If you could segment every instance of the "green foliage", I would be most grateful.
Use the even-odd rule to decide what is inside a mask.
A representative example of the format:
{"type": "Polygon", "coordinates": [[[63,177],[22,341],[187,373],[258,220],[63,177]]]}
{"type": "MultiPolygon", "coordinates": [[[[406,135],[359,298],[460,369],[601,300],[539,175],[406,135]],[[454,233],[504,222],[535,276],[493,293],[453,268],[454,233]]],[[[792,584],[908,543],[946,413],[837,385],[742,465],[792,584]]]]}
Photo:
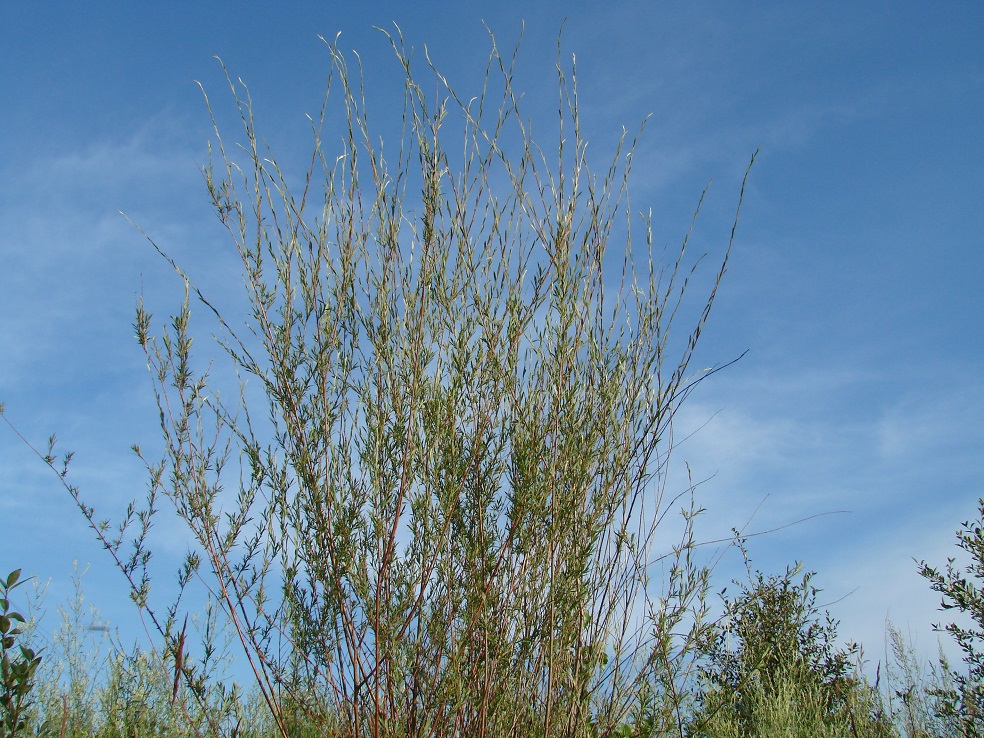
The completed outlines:
{"type": "Polygon", "coordinates": [[[185,298],[170,320],[159,326],[141,299],[134,326],[153,378],[163,443],[160,459],[144,456],[150,483],[145,503],[132,503],[115,526],[97,516],[66,478],[69,455],[57,469],[53,437],[44,455],[124,575],[134,601],[160,640],[149,662],[161,672],[148,697],[125,689],[142,685],[143,662],[132,662],[137,674],[109,681],[140,714],[124,713],[114,724],[155,735],[172,709],[196,735],[223,735],[240,702],[217,684],[209,631],[188,639],[186,594],[203,582],[208,612],[220,612],[253,671],[270,730],[282,736],[318,731],[349,736],[608,736],[623,733],[633,710],[637,728],[680,732],[686,714],[692,650],[703,633],[708,571],[694,559],[694,501],[683,509],[683,534],[664,561],[668,592],[651,592],[652,549],[677,499],[663,499],[673,416],[703,372],[689,366],[725,270],[735,230],[722,237],[722,259],[682,336],[675,337],[696,283],[685,234],[679,251],[664,263],[649,221],[629,208],[628,182],[635,142],[623,136],[609,161],[589,168],[573,69],[557,61],[560,112],[555,157],[535,142],[514,83],[515,56],[502,56],[494,38],[480,95],[461,95],[433,68],[422,84],[399,35],[389,38],[404,84],[399,137],[383,146],[367,115],[364,90],[338,46],[328,45],[332,78],[315,134],[310,168],[298,181],[285,175],[257,133],[248,89],[228,79],[242,129],[240,146],[227,145],[218,124],[204,180],[208,195],[240,259],[249,308],[235,317],[154,244],[184,281],[185,298]],[[191,549],[178,574],[178,599],[162,607],[153,597],[147,534],[163,506],[172,509],[186,526],[191,549]],[[213,356],[198,359],[192,304],[217,321],[218,353],[231,371],[217,372],[213,356]],[[217,376],[240,376],[241,385],[224,386],[217,376]]]}
{"type": "Polygon", "coordinates": [[[940,692],[942,715],[958,718],[966,736],[984,736],[984,499],[978,499],[979,516],[976,520],[964,521],[961,529],[956,532],[958,548],[971,558],[966,564],[958,565],[955,558],[949,558],[945,568],[940,570],[922,561],[919,567],[919,573],[930,582],[933,590],[942,594],[941,606],[942,610],[957,610],[970,618],[972,625],[953,622],[935,628],[949,633],[963,652],[967,672],[953,672],[955,688],[940,692]]]}
{"type": "MultiPolygon", "coordinates": [[[[690,704],[698,708],[689,724],[689,735],[711,738],[746,736],[860,736],[874,738],[959,738],[966,735],[957,719],[939,715],[939,694],[952,685],[952,674],[947,668],[921,667],[913,651],[896,628],[888,626],[890,657],[879,669],[882,697],[859,678],[837,710],[832,711],[829,690],[818,678],[805,678],[802,671],[781,668],[768,684],[757,672],[742,686],[741,698],[750,708],[744,713],[734,707],[740,699],[730,686],[722,686],[712,698],[717,709],[711,709],[706,690],[695,693],[693,680],[672,698],[661,691],[659,678],[637,691],[637,701],[619,722],[600,716],[589,731],[592,738],[642,738],[682,736],[685,731],[676,725],[674,710],[690,704]]],[[[59,608],[63,622],[45,648],[48,654],[36,673],[35,701],[26,712],[28,725],[42,726],[38,734],[61,738],[136,736],[175,738],[210,734],[211,724],[180,706],[173,698],[172,682],[152,651],[123,650],[108,638],[97,650],[87,650],[79,626],[99,614],[93,608],[83,611],[80,583],[76,581],[77,593],[67,607],[59,608]]],[[[213,683],[212,706],[221,735],[233,738],[271,738],[281,733],[258,691],[247,693],[213,683]]],[[[324,696],[307,695],[303,701],[283,702],[282,720],[288,735],[298,738],[343,734],[343,723],[335,713],[312,714],[304,705],[325,704],[324,696]]],[[[743,591],[780,579],[755,576],[743,591]]],[[[674,667],[683,670],[687,654],[675,654],[674,667]]],[[[798,581],[790,589],[802,587],[798,581]]]]}
{"type": "Polygon", "coordinates": [[[870,718],[877,705],[876,696],[870,690],[854,689],[836,710],[831,711],[831,697],[827,689],[815,679],[803,679],[803,675],[790,671],[784,671],[767,684],[756,674],[743,689],[741,700],[744,711],[733,710],[734,702],[722,705],[712,713],[703,717],[700,727],[691,734],[708,738],[741,738],[787,736],[798,738],[892,738],[896,735],[889,724],[870,718]]]}
{"type": "Polygon", "coordinates": [[[954,676],[941,649],[936,663],[920,659],[912,645],[894,625],[886,623],[887,649],[885,664],[879,666],[878,677],[881,682],[882,704],[886,717],[896,728],[899,734],[908,738],[958,738],[965,735],[959,719],[950,707],[953,697],[957,692],[954,676]]]}
{"type": "Polygon", "coordinates": [[[811,584],[812,572],[795,581],[799,566],[778,575],[764,576],[761,572],[751,573],[747,583],[735,582],[741,589],[736,596],[724,599],[724,614],[718,626],[701,646],[705,659],[700,668],[701,686],[689,733],[694,736],[743,735],[747,736],[794,735],[839,735],[846,725],[853,735],[891,735],[889,725],[876,715],[874,693],[858,673],[859,648],[852,643],[842,650],[836,643],[836,623],[816,606],[817,589],[811,584]]]}
{"type": "Polygon", "coordinates": [[[60,738],[113,738],[132,735],[165,738],[208,735],[232,735],[243,718],[246,703],[235,686],[227,688],[218,680],[212,680],[202,697],[208,712],[198,710],[189,685],[182,682],[174,693],[173,662],[161,660],[161,655],[153,649],[124,648],[84,594],[82,584],[84,571],[77,568],[73,578],[75,592],[66,605],[56,608],[61,620],[49,634],[43,634],[36,624],[43,616],[44,588],[37,589],[31,622],[27,625],[32,641],[42,643],[46,656],[34,675],[33,700],[26,711],[27,722],[38,734],[60,738]],[[210,732],[213,722],[217,730],[210,732]]]}
{"type": "Polygon", "coordinates": [[[347,735],[586,735],[592,728],[609,735],[655,674],[679,724],[679,655],[691,646],[670,629],[705,581],[690,561],[692,527],[673,555],[685,574],[669,611],[645,589],[650,548],[666,510],[653,497],[666,462],[670,421],[695,380],[688,367],[726,264],[709,279],[709,294],[679,343],[667,340],[691,276],[684,263],[688,234],[676,259],[661,265],[648,221],[640,244],[625,203],[634,142],[624,140],[597,175],[587,166],[573,71],[558,64],[561,111],[559,150],[551,162],[532,138],[513,83],[514,58],[502,57],[493,39],[488,78],[479,97],[459,96],[440,74],[420,85],[400,37],[389,38],[405,78],[401,140],[387,142],[388,159],[367,120],[364,94],[340,49],[331,45],[331,100],[342,104],[316,122],[312,166],[297,193],[256,134],[248,90],[229,80],[244,130],[242,148],[227,147],[217,125],[213,161],[204,171],[209,196],[241,259],[250,307],[241,320],[228,316],[171,261],[185,283],[186,300],[160,333],[141,302],[135,328],[155,381],[164,451],[161,461],[148,461],[149,495],[143,509],[131,505],[116,533],[72,494],[130,582],[133,597],[163,637],[162,656],[201,713],[207,701],[206,666],[185,641],[176,603],[160,616],[151,601],[147,532],[161,502],[168,501],[191,533],[194,548],[178,577],[182,587],[209,572],[208,587],[240,641],[277,731],[287,736],[298,723],[335,724],[347,735]],[[222,346],[239,376],[257,381],[265,396],[219,386],[193,353],[191,294],[218,319],[222,346]],[[328,151],[321,129],[341,125],[340,149],[328,151]],[[649,629],[630,625],[639,608],[649,617],[649,629]],[[463,121],[462,132],[444,133],[451,119],[463,121]],[[132,525],[134,554],[122,555],[132,525]],[[438,99],[423,96],[436,82],[438,99]]]}
{"type": "Polygon", "coordinates": [[[19,579],[21,570],[16,569],[0,580],[0,738],[14,737],[27,731],[26,714],[31,705],[31,693],[34,687],[35,674],[43,658],[32,649],[17,640],[23,632],[19,624],[25,623],[25,618],[18,612],[11,609],[10,592],[23,584],[19,579]]]}

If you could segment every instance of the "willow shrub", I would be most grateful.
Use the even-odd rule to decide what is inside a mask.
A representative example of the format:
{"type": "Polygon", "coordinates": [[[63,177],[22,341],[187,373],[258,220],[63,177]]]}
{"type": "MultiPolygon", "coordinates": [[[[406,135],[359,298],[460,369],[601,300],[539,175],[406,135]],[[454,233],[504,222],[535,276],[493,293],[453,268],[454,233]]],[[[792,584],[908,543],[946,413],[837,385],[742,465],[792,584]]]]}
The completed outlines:
{"type": "Polygon", "coordinates": [[[0,579],[0,738],[28,733],[25,715],[32,704],[32,692],[35,686],[35,674],[42,660],[36,651],[22,642],[24,617],[21,613],[11,609],[10,592],[25,582],[19,581],[21,570],[17,569],[0,579]]]}
{"type": "Polygon", "coordinates": [[[684,723],[687,652],[700,634],[708,573],[693,557],[693,499],[669,559],[655,563],[650,549],[673,501],[664,496],[673,415],[701,374],[688,368],[727,264],[735,229],[711,285],[672,351],[669,331],[692,302],[682,299],[691,275],[686,243],[666,262],[654,247],[651,224],[630,211],[627,184],[635,141],[623,136],[612,160],[596,173],[589,168],[579,120],[574,68],[558,64],[560,112],[557,150],[550,157],[535,143],[512,82],[516,54],[501,56],[493,38],[486,81],[477,98],[461,97],[432,66],[422,86],[399,34],[389,39],[404,73],[402,138],[382,146],[369,122],[361,80],[336,45],[330,44],[331,74],[321,118],[315,121],[312,166],[295,190],[257,134],[247,88],[228,80],[243,126],[239,148],[228,146],[217,125],[205,181],[216,212],[238,250],[250,309],[239,319],[221,311],[156,244],[185,281],[185,301],[167,325],[158,329],[141,301],[135,328],[155,382],[165,453],[162,462],[148,460],[150,496],[113,530],[67,485],[128,578],[134,599],[165,639],[159,663],[175,675],[173,696],[207,733],[223,730],[209,715],[208,643],[195,658],[175,604],[163,611],[151,606],[147,532],[165,497],[189,529],[195,543],[178,577],[183,587],[197,577],[206,583],[246,653],[275,733],[362,736],[575,736],[629,734],[625,721],[641,709],[650,728],[678,732],[684,723]],[[225,395],[193,356],[190,295],[196,295],[221,326],[218,342],[245,384],[225,395]],[[647,584],[662,571],[662,587],[647,584]]]}
{"type": "Polygon", "coordinates": [[[811,582],[814,573],[807,573],[797,582],[801,566],[787,567],[785,573],[769,575],[752,571],[746,552],[747,582],[735,580],[739,592],[732,596],[723,595],[724,614],[700,649],[704,653],[699,668],[701,683],[688,733],[691,738],[716,738],[720,736],[842,736],[888,738],[899,735],[884,712],[879,696],[861,673],[861,647],[852,643],[842,648],[837,645],[837,622],[816,603],[819,591],[811,582]]]}
{"type": "Polygon", "coordinates": [[[948,558],[945,568],[939,569],[921,561],[918,572],[929,581],[933,590],[941,593],[941,610],[956,610],[961,613],[963,622],[951,622],[944,625],[934,624],[934,629],[949,633],[963,653],[966,672],[951,671],[952,687],[937,689],[937,716],[946,721],[958,720],[965,736],[984,736],[984,497],[978,503],[979,517],[961,523],[961,527],[956,533],[958,547],[963,553],[964,560],[959,562],[953,557],[948,558]]]}

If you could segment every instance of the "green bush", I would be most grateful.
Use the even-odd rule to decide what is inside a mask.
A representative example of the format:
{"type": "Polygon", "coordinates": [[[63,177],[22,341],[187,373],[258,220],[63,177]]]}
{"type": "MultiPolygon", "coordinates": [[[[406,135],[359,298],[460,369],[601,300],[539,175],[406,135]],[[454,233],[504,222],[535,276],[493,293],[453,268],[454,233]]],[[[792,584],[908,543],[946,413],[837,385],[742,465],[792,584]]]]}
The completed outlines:
{"type": "Polygon", "coordinates": [[[878,668],[883,708],[886,716],[895,726],[900,735],[910,738],[960,738],[965,735],[958,716],[949,707],[957,690],[953,674],[941,649],[936,662],[921,657],[899,629],[887,622],[886,626],[887,646],[885,663],[878,668]]]}
{"type": "Polygon", "coordinates": [[[872,692],[856,689],[832,712],[829,692],[815,679],[803,679],[802,674],[784,672],[767,683],[756,673],[743,688],[741,701],[743,710],[737,710],[734,702],[725,702],[703,717],[699,727],[691,735],[709,738],[773,738],[779,736],[794,738],[890,738],[896,735],[889,724],[868,718],[876,708],[877,700],[872,692]]]}
{"type": "MultiPolygon", "coordinates": [[[[131,505],[116,528],[104,521],[55,469],[127,579],[131,595],[161,639],[153,660],[173,687],[168,701],[200,735],[226,731],[210,669],[211,645],[186,640],[182,617],[188,583],[202,581],[251,668],[272,730],[282,736],[316,730],[345,736],[608,736],[623,730],[628,713],[638,706],[680,728],[685,708],[688,655],[699,633],[708,573],[692,559],[695,504],[684,509],[683,536],[669,557],[672,587],[660,596],[648,590],[650,551],[673,504],[661,498],[674,414],[704,372],[689,368],[726,266],[735,230],[721,235],[723,259],[697,304],[683,294],[695,286],[684,234],[680,250],[665,263],[649,222],[629,207],[628,182],[635,142],[622,136],[610,160],[589,168],[573,68],[557,61],[561,109],[556,154],[548,156],[533,138],[514,83],[515,56],[503,56],[493,38],[487,77],[477,97],[461,95],[433,68],[422,83],[399,35],[389,38],[405,88],[397,109],[402,137],[383,146],[369,121],[361,79],[337,46],[328,44],[332,80],[315,130],[310,169],[296,180],[284,174],[256,131],[252,103],[243,83],[228,82],[242,125],[241,146],[227,145],[217,123],[204,185],[240,259],[249,308],[236,317],[207,295],[154,243],[184,281],[185,300],[162,327],[141,300],[134,325],[154,381],[162,436],[162,459],[145,457],[150,482],[146,503],[131,505]],[[153,601],[147,533],[165,505],[185,523],[194,544],[179,574],[179,601],[163,606],[153,601]],[[217,321],[217,347],[243,384],[223,387],[211,356],[199,360],[192,325],[193,303],[217,321]],[[697,308],[677,339],[678,325],[691,305],[697,308]]],[[[54,465],[53,441],[43,459],[54,465]]]]}
{"type": "Polygon", "coordinates": [[[696,710],[688,728],[691,736],[853,735],[858,736],[889,736],[893,734],[888,722],[878,715],[877,696],[859,672],[859,647],[851,643],[841,649],[836,642],[837,623],[816,606],[817,589],[810,583],[813,573],[807,573],[797,582],[798,566],[778,575],[751,574],[747,583],[736,582],[741,589],[735,596],[724,600],[724,616],[700,649],[703,656],[696,710]]]}
{"type": "Polygon", "coordinates": [[[33,649],[23,644],[18,644],[18,636],[24,634],[19,624],[25,624],[25,618],[18,612],[11,609],[10,592],[24,583],[19,581],[21,569],[9,573],[5,579],[0,579],[0,738],[8,738],[27,732],[28,726],[26,715],[31,705],[31,693],[35,685],[35,674],[43,659],[33,649]]]}
{"type": "Polygon", "coordinates": [[[963,653],[967,671],[953,673],[955,688],[942,690],[937,694],[941,699],[940,710],[943,717],[954,717],[958,719],[966,736],[984,736],[984,499],[978,499],[979,517],[975,520],[964,521],[960,530],[956,532],[958,548],[968,555],[970,560],[961,566],[951,557],[944,570],[940,570],[922,561],[919,568],[920,574],[930,581],[932,589],[942,594],[941,606],[942,610],[957,610],[970,617],[971,625],[952,622],[935,628],[949,633],[963,653]]]}

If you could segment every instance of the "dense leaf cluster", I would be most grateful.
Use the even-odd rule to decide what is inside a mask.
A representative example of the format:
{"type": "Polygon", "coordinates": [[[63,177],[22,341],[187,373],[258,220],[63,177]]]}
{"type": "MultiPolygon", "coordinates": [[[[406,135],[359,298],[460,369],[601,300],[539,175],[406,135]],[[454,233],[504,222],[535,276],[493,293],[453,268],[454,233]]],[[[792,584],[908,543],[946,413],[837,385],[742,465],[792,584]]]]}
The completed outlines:
{"type": "Polygon", "coordinates": [[[41,662],[41,657],[32,649],[22,644],[17,645],[18,637],[24,633],[17,623],[24,624],[25,618],[18,612],[11,610],[9,592],[24,582],[18,582],[22,570],[18,569],[10,573],[6,578],[0,579],[0,738],[14,736],[26,726],[26,713],[31,704],[30,696],[33,686],[33,677],[41,662]]]}
{"type": "Polygon", "coordinates": [[[763,702],[782,696],[784,701],[808,694],[819,719],[825,722],[865,723],[867,736],[880,720],[869,711],[855,710],[867,686],[857,672],[861,649],[854,643],[841,648],[837,641],[837,622],[826,612],[821,613],[816,601],[819,590],[810,583],[814,572],[804,574],[797,582],[800,567],[792,567],[782,574],[766,575],[760,572],[750,573],[748,582],[734,582],[741,588],[734,597],[724,597],[724,613],[719,625],[704,643],[697,711],[691,725],[693,735],[717,735],[708,725],[719,725],[723,718],[744,735],[763,735],[761,722],[763,702]]]}
{"type": "Polygon", "coordinates": [[[920,563],[920,572],[931,584],[932,589],[942,594],[941,606],[943,610],[959,610],[972,620],[973,625],[962,625],[956,622],[933,626],[938,630],[950,633],[963,653],[968,669],[966,673],[954,672],[956,688],[941,695],[949,713],[959,719],[966,736],[984,736],[984,588],[984,498],[978,500],[980,515],[977,520],[963,521],[961,529],[956,532],[957,547],[970,556],[970,562],[960,566],[954,557],[948,558],[946,568],[941,570],[931,566],[924,561],[920,563]]]}

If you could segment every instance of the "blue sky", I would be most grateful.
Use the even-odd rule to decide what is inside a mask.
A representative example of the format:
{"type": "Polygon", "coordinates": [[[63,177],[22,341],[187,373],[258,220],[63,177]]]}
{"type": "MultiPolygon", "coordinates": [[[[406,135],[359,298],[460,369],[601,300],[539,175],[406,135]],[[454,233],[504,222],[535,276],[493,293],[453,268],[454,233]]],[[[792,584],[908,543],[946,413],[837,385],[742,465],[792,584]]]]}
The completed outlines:
{"type": "MultiPolygon", "coordinates": [[[[657,244],[672,247],[681,241],[703,186],[714,179],[696,234],[696,250],[721,257],[747,159],[760,149],[745,198],[735,251],[697,361],[709,367],[748,355],[700,386],[679,414],[677,459],[693,468],[706,514],[698,535],[715,539],[754,516],[749,531],[771,528],[820,513],[839,511],[752,541],[753,564],[769,572],[800,559],[817,577],[845,638],[860,640],[873,660],[881,655],[886,616],[910,632],[927,653],[934,649],[938,598],[917,575],[913,558],[941,563],[954,552],[953,531],[976,510],[984,448],[984,339],[980,291],[984,268],[984,11],[978,3],[562,3],[424,3],[167,3],[5,3],[0,12],[0,391],[9,418],[37,445],[53,432],[74,452],[73,479],[98,509],[115,513],[145,488],[141,466],[128,449],[133,442],[152,448],[157,437],[150,383],[131,325],[138,294],[161,316],[178,305],[182,285],[118,210],[125,212],[207,285],[232,290],[240,283],[223,230],[211,213],[198,168],[206,159],[211,126],[195,79],[203,83],[220,115],[232,113],[216,55],[251,87],[260,128],[284,162],[300,162],[310,142],[305,114],[316,114],[328,68],[322,35],[361,53],[371,96],[392,94],[399,77],[388,43],[372,26],[399,24],[410,46],[424,50],[466,96],[478,91],[489,43],[483,19],[505,45],[513,45],[525,20],[519,86],[527,92],[526,109],[550,143],[557,99],[553,66],[562,22],[564,55],[576,54],[585,132],[601,165],[622,126],[632,130],[651,113],[634,165],[633,205],[653,209],[657,244]]],[[[133,620],[121,582],[65,493],[9,430],[0,427],[0,568],[51,579],[49,606],[59,606],[69,594],[73,559],[89,564],[88,595],[114,624],[133,620]]],[[[732,561],[721,568],[721,585],[736,570],[732,561]]],[[[170,532],[156,532],[167,553],[170,532]]]]}

